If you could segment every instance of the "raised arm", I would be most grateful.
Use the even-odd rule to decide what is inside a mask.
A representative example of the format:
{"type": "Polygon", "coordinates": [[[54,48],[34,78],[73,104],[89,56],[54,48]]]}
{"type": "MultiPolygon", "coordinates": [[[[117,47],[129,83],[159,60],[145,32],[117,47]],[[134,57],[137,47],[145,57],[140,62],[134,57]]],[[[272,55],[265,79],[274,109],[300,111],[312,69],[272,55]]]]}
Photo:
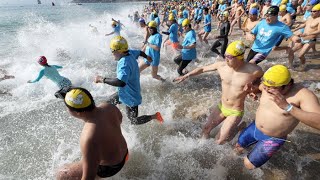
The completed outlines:
{"type": "Polygon", "coordinates": [[[28,83],[34,83],[39,81],[44,75],[44,69],[42,69],[39,73],[37,78],[34,80],[29,80],[28,83]]]}
{"type": "Polygon", "coordinates": [[[218,69],[219,67],[220,66],[221,66],[223,62],[219,62],[205,66],[201,67],[199,67],[184,75],[176,78],[176,79],[173,80],[178,83],[179,83],[185,80],[189,77],[191,76],[195,76],[201,74],[205,72],[214,71],[218,69]]]}

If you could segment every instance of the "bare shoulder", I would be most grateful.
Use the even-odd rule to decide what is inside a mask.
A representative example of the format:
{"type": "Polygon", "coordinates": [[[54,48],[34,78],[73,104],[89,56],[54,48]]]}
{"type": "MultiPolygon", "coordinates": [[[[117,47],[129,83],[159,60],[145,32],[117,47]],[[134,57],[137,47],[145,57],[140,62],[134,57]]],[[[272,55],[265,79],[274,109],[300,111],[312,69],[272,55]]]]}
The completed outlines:
{"type": "Polygon", "coordinates": [[[294,88],[296,92],[296,95],[302,99],[309,98],[307,97],[312,98],[313,98],[313,97],[317,99],[317,98],[314,92],[313,92],[307,88],[299,84],[298,85],[297,84],[295,88],[294,88]]]}
{"type": "Polygon", "coordinates": [[[256,64],[250,63],[246,63],[245,67],[248,72],[251,73],[263,73],[263,71],[261,67],[256,64]]]}
{"type": "Polygon", "coordinates": [[[121,116],[122,118],[120,110],[114,105],[109,103],[104,102],[102,103],[97,107],[100,108],[105,112],[109,113],[111,115],[121,116]]]}

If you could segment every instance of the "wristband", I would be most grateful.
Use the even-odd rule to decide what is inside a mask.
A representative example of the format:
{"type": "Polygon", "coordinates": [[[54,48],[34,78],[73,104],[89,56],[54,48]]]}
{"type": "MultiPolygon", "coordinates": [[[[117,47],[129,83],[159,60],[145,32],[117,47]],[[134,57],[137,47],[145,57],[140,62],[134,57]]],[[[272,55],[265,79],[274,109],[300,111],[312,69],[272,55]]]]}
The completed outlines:
{"type": "Polygon", "coordinates": [[[287,112],[289,112],[293,109],[293,105],[292,104],[288,104],[288,105],[285,110],[287,112]]]}

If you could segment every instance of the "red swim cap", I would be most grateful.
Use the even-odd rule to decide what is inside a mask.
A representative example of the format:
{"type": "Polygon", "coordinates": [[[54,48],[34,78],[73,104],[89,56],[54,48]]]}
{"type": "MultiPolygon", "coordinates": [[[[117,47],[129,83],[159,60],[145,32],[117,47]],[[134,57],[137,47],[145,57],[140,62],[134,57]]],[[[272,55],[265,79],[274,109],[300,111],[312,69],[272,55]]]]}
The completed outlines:
{"type": "Polygon", "coordinates": [[[38,63],[41,65],[46,65],[47,64],[47,60],[45,56],[40,56],[38,60],[38,63]]]}

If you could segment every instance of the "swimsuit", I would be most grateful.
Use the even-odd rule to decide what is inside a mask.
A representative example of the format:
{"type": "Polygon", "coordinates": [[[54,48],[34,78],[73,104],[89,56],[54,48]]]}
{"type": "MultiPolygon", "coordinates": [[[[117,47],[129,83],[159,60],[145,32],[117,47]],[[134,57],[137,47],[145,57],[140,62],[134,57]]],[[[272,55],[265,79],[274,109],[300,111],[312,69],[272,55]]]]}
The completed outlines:
{"type": "Polygon", "coordinates": [[[308,44],[316,42],[316,39],[314,39],[304,40],[302,37],[301,39],[301,43],[304,44],[308,44]]]}
{"type": "Polygon", "coordinates": [[[239,137],[238,142],[240,146],[245,148],[251,146],[251,145],[256,143],[256,145],[252,150],[247,156],[247,157],[252,164],[256,167],[260,167],[270,159],[274,153],[276,153],[280,148],[286,141],[286,137],[280,138],[273,137],[263,134],[260,130],[256,128],[255,122],[252,122],[247,128],[243,130],[239,137]]]}
{"type": "Polygon", "coordinates": [[[127,152],[124,158],[119,164],[115,165],[109,165],[111,166],[104,165],[100,165],[98,166],[97,175],[102,178],[110,177],[115,175],[116,174],[121,170],[125,163],[128,159],[129,154],[128,153],[128,149],[127,152]]]}
{"type": "Polygon", "coordinates": [[[222,113],[225,117],[231,116],[235,116],[242,117],[244,113],[245,112],[237,110],[226,108],[224,107],[221,102],[218,104],[218,107],[222,113]]]}

